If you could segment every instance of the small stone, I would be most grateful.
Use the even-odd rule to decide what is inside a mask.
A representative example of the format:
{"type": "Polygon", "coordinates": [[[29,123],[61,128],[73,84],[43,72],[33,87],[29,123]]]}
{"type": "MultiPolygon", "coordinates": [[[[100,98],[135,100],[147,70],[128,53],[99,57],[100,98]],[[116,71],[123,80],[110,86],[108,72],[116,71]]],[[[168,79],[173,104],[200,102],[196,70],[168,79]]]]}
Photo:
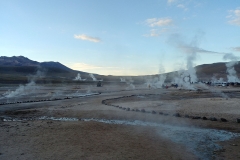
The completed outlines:
{"type": "Polygon", "coordinates": [[[191,117],[190,116],[186,114],[184,117],[187,118],[191,117]]]}
{"type": "Polygon", "coordinates": [[[212,121],[216,121],[218,120],[214,117],[208,118],[212,121]]]}
{"type": "Polygon", "coordinates": [[[141,112],[145,112],[145,109],[141,109],[141,112]]]}
{"type": "Polygon", "coordinates": [[[127,108],[126,111],[130,111],[130,108],[127,108]]]}
{"type": "Polygon", "coordinates": [[[164,114],[162,113],[164,112],[159,112],[160,115],[164,114]]]}
{"type": "Polygon", "coordinates": [[[192,119],[201,119],[201,117],[197,116],[193,116],[192,119]]]}
{"type": "Polygon", "coordinates": [[[152,114],[156,114],[156,110],[155,112],[153,109],[152,114]]]}
{"type": "Polygon", "coordinates": [[[137,109],[136,108],[136,112],[139,112],[141,110],[137,109]]]}
{"type": "Polygon", "coordinates": [[[240,123],[240,118],[237,118],[237,123],[240,123]]]}
{"type": "Polygon", "coordinates": [[[174,115],[173,113],[173,116],[178,117],[180,117],[180,114],[179,113],[175,113],[174,115]]]}
{"type": "Polygon", "coordinates": [[[206,117],[202,117],[203,120],[207,120],[207,118],[206,117]]]}
{"type": "Polygon", "coordinates": [[[227,122],[228,121],[224,118],[219,119],[223,122],[227,122]]]}

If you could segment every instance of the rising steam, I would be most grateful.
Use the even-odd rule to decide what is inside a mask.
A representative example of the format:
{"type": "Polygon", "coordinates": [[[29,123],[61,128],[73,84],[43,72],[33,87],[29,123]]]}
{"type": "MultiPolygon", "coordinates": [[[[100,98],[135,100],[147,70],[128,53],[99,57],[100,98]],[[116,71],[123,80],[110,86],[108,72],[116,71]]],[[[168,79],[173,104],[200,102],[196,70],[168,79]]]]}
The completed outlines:
{"type": "Polygon", "coordinates": [[[225,54],[223,57],[224,60],[230,60],[230,62],[226,63],[227,71],[228,76],[227,74],[228,83],[229,82],[240,82],[239,77],[238,79],[237,73],[234,67],[237,63],[238,65],[238,61],[236,61],[240,59],[240,57],[236,56],[231,53],[227,53],[229,54],[225,54]]]}
{"type": "Polygon", "coordinates": [[[78,75],[72,80],[79,81],[86,81],[86,79],[82,79],[80,73],[76,74],[78,75]]]}
{"type": "Polygon", "coordinates": [[[181,70],[179,70],[174,78],[173,83],[176,83],[185,88],[190,89],[194,89],[194,87],[190,84],[198,81],[195,68],[194,69],[195,64],[194,63],[197,58],[197,53],[202,52],[212,52],[199,48],[198,45],[199,47],[199,42],[204,33],[200,32],[198,34],[194,36],[190,43],[186,43],[183,41],[181,36],[177,34],[173,35],[169,38],[169,43],[186,55],[185,68],[184,68],[181,70]]]}
{"type": "Polygon", "coordinates": [[[97,80],[94,75],[90,73],[89,76],[91,77],[93,81],[97,81],[97,80]]]}
{"type": "Polygon", "coordinates": [[[162,88],[163,85],[166,79],[165,69],[163,65],[161,64],[160,63],[159,69],[159,73],[158,77],[152,78],[151,77],[146,79],[146,83],[144,84],[146,84],[148,88],[162,88]]]}
{"type": "Polygon", "coordinates": [[[20,85],[15,91],[11,91],[9,90],[2,95],[6,98],[11,98],[20,96],[29,94],[33,93],[37,92],[35,91],[40,87],[38,86],[37,86],[35,82],[37,79],[38,78],[42,78],[44,77],[44,73],[40,71],[36,71],[38,72],[34,75],[31,75],[27,78],[29,78],[29,83],[28,83],[25,85],[20,85]]]}

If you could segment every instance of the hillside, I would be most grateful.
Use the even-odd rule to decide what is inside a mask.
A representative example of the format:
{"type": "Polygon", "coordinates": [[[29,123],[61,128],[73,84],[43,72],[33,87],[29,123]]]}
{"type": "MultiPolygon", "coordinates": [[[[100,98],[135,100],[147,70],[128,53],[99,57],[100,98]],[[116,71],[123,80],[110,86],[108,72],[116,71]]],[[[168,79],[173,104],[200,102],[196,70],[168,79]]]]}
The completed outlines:
{"type": "Polygon", "coordinates": [[[40,81],[44,83],[53,82],[59,82],[72,81],[73,78],[76,77],[77,73],[82,73],[80,74],[87,77],[88,73],[73,70],[65,66],[58,62],[42,62],[42,63],[35,61],[33,61],[27,58],[22,56],[18,56],[8,57],[3,56],[1,57],[0,58],[0,72],[1,76],[0,79],[0,83],[25,83],[29,81],[29,77],[36,74],[38,72],[36,71],[41,71],[42,74],[44,74],[44,78],[38,78],[38,81],[40,81]]]}
{"type": "MultiPolygon", "coordinates": [[[[63,83],[61,82],[74,83],[73,79],[80,73],[82,79],[87,79],[88,82],[92,81],[91,76],[90,78],[89,73],[80,71],[73,70],[69,68],[58,62],[52,62],[54,61],[46,62],[40,62],[34,61],[22,56],[16,56],[10,57],[2,56],[0,59],[0,83],[13,83],[17,84],[22,83],[27,83],[31,77],[39,71],[45,76],[37,77],[37,82],[42,83],[63,83]]],[[[226,79],[226,66],[224,62],[218,62],[220,63],[206,64],[200,65],[195,67],[198,78],[200,80],[208,81],[214,76],[217,78],[223,77],[222,78],[226,79]]],[[[144,83],[146,79],[156,77],[159,75],[134,76],[110,76],[112,75],[107,76],[95,74],[93,75],[98,79],[102,79],[106,82],[120,82],[120,78],[131,79],[136,83],[144,83]]],[[[166,73],[168,82],[171,82],[172,78],[177,72],[169,72],[171,73],[166,73]]],[[[238,74],[240,73],[240,63],[239,63],[234,67],[238,74]]],[[[80,83],[85,83],[84,81],[80,83]]]]}

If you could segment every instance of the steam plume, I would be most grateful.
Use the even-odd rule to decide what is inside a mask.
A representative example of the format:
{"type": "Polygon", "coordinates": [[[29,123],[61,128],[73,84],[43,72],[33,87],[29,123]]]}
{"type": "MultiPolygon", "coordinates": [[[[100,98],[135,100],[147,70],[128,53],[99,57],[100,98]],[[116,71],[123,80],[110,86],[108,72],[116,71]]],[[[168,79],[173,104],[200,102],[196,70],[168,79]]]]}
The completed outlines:
{"type": "Polygon", "coordinates": [[[240,81],[237,75],[236,71],[234,67],[234,65],[238,64],[238,61],[236,61],[240,59],[240,57],[236,56],[231,53],[227,53],[229,54],[225,54],[223,57],[224,60],[230,60],[230,62],[226,63],[227,71],[228,75],[227,76],[228,82],[240,82],[240,81]]]}
{"type": "Polygon", "coordinates": [[[72,80],[81,81],[86,81],[86,79],[82,79],[80,73],[78,73],[76,77],[74,77],[76,78],[72,80]]]}
{"type": "Polygon", "coordinates": [[[97,80],[94,75],[90,73],[89,76],[94,80],[92,81],[97,81],[97,80]]]}

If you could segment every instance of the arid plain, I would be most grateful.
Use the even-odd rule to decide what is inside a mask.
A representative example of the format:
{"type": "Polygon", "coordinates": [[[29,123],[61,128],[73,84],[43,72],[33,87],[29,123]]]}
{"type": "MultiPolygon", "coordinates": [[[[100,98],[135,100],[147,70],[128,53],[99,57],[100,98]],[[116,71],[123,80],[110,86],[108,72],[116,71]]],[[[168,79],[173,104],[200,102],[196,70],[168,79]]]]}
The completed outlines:
{"type": "Polygon", "coordinates": [[[210,87],[210,89],[186,90],[177,88],[159,89],[149,88],[146,86],[136,85],[134,89],[125,83],[105,84],[101,87],[96,87],[95,83],[80,85],[82,84],[55,85],[39,85],[21,90],[21,94],[6,98],[4,95],[7,91],[13,95],[19,90],[18,86],[2,86],[0,91],[2,96],[0,100],[1,127],[0,134],[0,159],[118,159],[240,159],[240,124],[236,121],[240,117],[239,102],[240,90],[236,87],[210,87]]]}

